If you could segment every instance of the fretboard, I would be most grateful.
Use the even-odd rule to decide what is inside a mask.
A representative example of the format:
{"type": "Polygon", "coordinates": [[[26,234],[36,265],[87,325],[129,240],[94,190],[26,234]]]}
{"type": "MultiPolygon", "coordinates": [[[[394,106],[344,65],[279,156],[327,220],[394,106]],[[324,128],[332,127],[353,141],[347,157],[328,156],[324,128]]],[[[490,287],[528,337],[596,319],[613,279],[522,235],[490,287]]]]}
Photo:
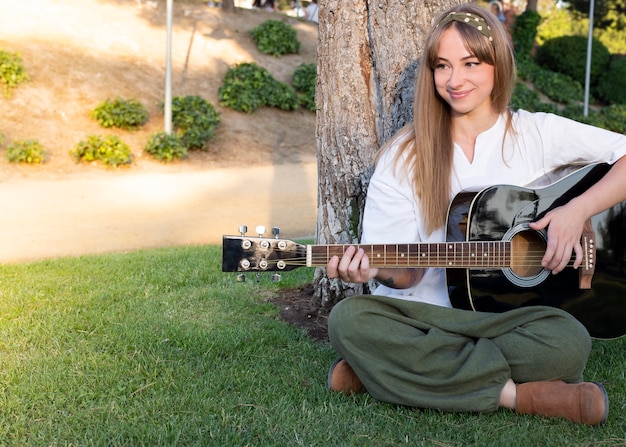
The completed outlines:
{"type": "Polygon", "coordinates": [[[310,267],[317,267],[326,266],[329,260],[336,255],[341,258],[348,247],[353,246],[363,249],[369,258],[370,264],[374,267],[417,267],[464,268],[493,269],[511,267],[511,241],[488,241],[486,242],[458,242],[407,244],[323,245],[307,245],[307,254],[306,265],[310,267]]]}

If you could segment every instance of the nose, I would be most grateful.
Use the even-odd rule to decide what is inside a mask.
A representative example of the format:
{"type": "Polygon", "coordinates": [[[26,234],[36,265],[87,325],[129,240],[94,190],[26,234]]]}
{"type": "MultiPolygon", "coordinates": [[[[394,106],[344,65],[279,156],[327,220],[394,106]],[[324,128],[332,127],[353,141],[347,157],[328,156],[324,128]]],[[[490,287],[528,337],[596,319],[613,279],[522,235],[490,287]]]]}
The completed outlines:
{"type": "Polygon", "coordinates": [[[450,73],[449,78],[447,84],[449,88],[455,90],[459,88],[463,85],[464,81],[464,77],[461,70],[453,68],[450,71],[450,73]]]}

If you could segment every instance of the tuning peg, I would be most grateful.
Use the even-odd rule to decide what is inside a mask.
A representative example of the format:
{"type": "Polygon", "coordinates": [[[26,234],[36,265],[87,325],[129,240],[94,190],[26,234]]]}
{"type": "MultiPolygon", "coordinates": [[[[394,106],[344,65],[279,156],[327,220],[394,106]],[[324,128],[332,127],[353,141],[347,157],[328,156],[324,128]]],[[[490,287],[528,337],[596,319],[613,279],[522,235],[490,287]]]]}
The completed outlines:
{"type": "Polygon", "coordinates": [[[275,283],[280,282],[282,278],[280,274],[276,273],[275,273],[271,275],[271,281],[275,283]]]}
{"type": "Polygon", "coordinates": [[[266,231],[266,227],[264,226],[258,226],[254,228],[256,229],[255,230],[259,236],[259,237],[263,237],[263,233],[264,235],[266,231]]]}
{"type": "Polygon", "coordinates": [[[246,281],[246,277],[245,274],[241,273],[237,275],[237,282],[244,282],[246,281]]]}
{"type": "Polygon", "coordinates": [[[256,275],[256,281],[259,282],[261,281],[261,278],[262,276],[260,272],[257,272],[256,275]]]}
{"type": "Polygon", "coordinates": [[[273,227],[272,230],[272,235],[277,239],[278,239],[280,232],[280,228],[278,227],[273,227]]]}
{"type": "Polygon", "coordinates": [[[241,236],[245,236],[245,235],[247,232],[247,226],[245,225],[240,225],[239,227],[239,231],[241,235],[241,236]]]}

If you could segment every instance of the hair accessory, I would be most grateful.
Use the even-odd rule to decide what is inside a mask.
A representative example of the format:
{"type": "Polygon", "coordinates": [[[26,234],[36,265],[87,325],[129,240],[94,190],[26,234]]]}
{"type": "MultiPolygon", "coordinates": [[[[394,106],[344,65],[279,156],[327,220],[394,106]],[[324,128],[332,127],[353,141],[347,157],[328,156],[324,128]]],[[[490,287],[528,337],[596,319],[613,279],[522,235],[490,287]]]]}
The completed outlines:
{"type": "Polygon", "coordinates": [[[487,24],[484,18],[470,12],[452,12],[445,16],[436,27],[442,26],[452,21],[468,24],[477,30],[491,41],[493,41],[493,37],[491,32],[491,28],[487,24]]]}

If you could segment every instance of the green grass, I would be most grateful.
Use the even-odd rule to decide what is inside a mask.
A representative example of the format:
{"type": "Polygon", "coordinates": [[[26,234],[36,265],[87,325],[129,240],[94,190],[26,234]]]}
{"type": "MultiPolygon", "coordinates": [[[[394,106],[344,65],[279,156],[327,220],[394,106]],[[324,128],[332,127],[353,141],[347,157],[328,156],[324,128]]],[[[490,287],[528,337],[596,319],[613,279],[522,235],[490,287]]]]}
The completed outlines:
{"type": "Polygon", "coordinates": [[[609,424],[595,429],[559,420],[517,416],[505,410],[492,414],[451,414],[395,406],[375,401],[366,394],[348,398],[325,390],[327,369],[336,356],[328,345],[312,341],[304,332],[279,320],[277,308],[268,301],[280,287],[294,287],[312,279],[311,269],[285,273],[281,284],[272,284],[267,275],[258,283],[251,277],[247,283],[237,283],[234,275],[220,272],[221,250],[219,246],[178,248],[0,266],[0,446],[18,446],[383,446],[402,445],[421,446],[626,446],[626,394],[625,367],[626,339],[596,342],[585,378],[604,382],[611,397],[609,424]]]}

